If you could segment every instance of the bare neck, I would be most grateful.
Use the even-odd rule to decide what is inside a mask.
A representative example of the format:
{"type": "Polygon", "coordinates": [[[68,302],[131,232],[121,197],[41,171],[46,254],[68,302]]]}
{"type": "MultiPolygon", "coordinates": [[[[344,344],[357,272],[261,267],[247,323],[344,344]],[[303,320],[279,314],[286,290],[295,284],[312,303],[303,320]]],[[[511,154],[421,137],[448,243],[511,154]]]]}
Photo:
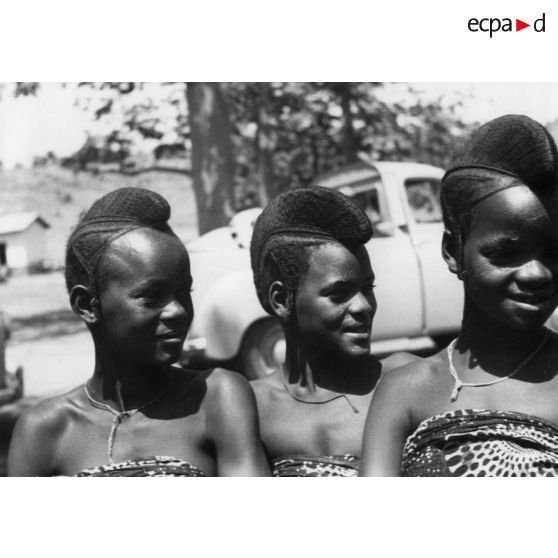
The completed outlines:
{"type": "Polygon", "coordinates": [[[525,331],[514,329],[485,316],[480,320],[475,314],[465,312],[461,331],[457,340],[456,347],[461,353],[468,352],[470,368],[477,364],[484,369],[498,373],[498,371],[507,372],[510,367],[515,365],[538,347],[545,337],[547,330],[542,326],[536,329],[525,331]]]}
{"type": "Polygon", "coordinates": [[[96,359],[94,373],[87,385],[92,397],[108,404],[115,409],[121,411],[135,409],[142,406],[146,402],[160,394],[169,383],[172,369],[168,366],[159,368],[140,366],[133,363],[120,361],[112,356],[96,349],[96,359]]]}
{"type": "Polygon", "coordinates": [[[341,357],[335,358],[322,352],[306,351],[299,345],[288,341],[287,346],[285,363],[282,372],[284,381],[306,392],[313,394],[325,390],[337,393],[350,394],[366,393],[375,385],[381,369],[381,364],[377,358],[371,355],[361,358],[341,357]]]}

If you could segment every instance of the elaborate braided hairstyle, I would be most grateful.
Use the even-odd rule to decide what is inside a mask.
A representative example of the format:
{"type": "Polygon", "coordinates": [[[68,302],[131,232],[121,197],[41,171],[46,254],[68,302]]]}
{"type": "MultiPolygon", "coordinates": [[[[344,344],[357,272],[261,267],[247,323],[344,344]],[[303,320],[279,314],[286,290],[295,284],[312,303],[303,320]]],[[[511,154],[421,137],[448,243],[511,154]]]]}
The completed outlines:
{"type": "Polygon", "coordinates": [[[162,196],[150,190],[138,188],[121,188],[109,193],[97,200],[81,218],[67,241],[65,277],[68,291],[78,284],[86,285],[97,295],[99,263],[108,246],[124,234],[138,228],[150,228],[174,235],[167,222],[170,216],[170,206],[162,196]]]}
{"type": "Polygon", "coordinates": [[[536,195],[543,196],[555,192],[558,184],[558,156],[555,142],[549,133],[542,125],[528,117],[521,115],[505,115],[489,122],[478,129],[467,142],[461,154],[456,158],[443,178],[441,188],[441,201],[445,226],[452,233],[456,243],[456,251],[458,270],[462,269],[462,246],[469,229],[474,206],[486,198],[500,191],[522,184],[530,188],[536,195]]]}
{"type": "Polygon", "coordinates": [[[276,197],[261,213],[255,224],[250,248],[252,269],[258,298],[264,309],[269,313],[273,314],[268,298],[269,288],[274,281],[281,280],[288,289],[288,306],[292,310],[293,301],[300,282],[308,270],[309,264],[309,247],[331,242],[337,242],[353,251],[367,242],[373,235],[372,227],[368,218],[362,209],[346,196],[332,189],[316,186],[289,191],[276,197]]]}

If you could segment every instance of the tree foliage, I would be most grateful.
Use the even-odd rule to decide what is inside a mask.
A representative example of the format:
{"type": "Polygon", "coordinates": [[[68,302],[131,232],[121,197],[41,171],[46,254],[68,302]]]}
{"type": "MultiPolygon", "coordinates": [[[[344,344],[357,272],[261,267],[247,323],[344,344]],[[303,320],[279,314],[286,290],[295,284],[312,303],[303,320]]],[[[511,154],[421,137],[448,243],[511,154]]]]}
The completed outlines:
{"type": "Polygon", "coordinates": [[[455,106],[445,107],[441,101],[423,101],[417,92],[410,91],[407,104],[384,101],[378,94],[383,84],[373,83],[237,83],[227,85],[233,118],[234,139],[239,171],[247,189],[257,193],[262,202],[288,188],[308,185],[320,174],[361,158],[369,160],[409,160],[446,166],[465,130],[465,126],[456,115],[455,106]]]}
{"type": "MultiPolygon", "coordinates": [[[[86,169],[89,163],[117,163],[122,171],[131,172],[133,166],[132,155],[134,143],[139,136],[152,145],[154,164],[160,165],[163,159],[177,155],[182,161],[180,172],[191,174],[198,207],[200,233],[225,223],[232,211],[253,205],[264,205],[277,194],[288,189],[309,185],[321,174],[358,159],[414,161],[445,167],[468,129],[458,116],[458,105],[447,104],[441,99],[425,99],[420,93],[409,88],[404,101],[386,100],[382,83],[352,83],[338,82],[189,84],[172,82],[161,84],[126,82],[80,83],[98,95],[84,106],[96,120],[112,119],[118,111],[121,118],[110,132],[101,138],[90,138],[69,162],[79,169],[86,169]],[[153,87],[165,90],[162,101],[152,97],[153,87]]],[[[36,94],[38,83],[17,83],[15,95],[36,94]]]]}

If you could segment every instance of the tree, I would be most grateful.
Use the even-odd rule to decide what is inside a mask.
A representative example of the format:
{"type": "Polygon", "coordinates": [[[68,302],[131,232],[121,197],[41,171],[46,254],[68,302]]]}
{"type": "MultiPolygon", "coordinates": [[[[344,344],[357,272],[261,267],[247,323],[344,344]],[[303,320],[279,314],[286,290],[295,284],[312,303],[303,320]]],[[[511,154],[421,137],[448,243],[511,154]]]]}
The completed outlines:
{"type": "MultiPolygon", "coordinates": [[[[425,100],[419,91],[408,88],[405,101],[386,100],[384,84],[376,83],[193,83],[149,84],[130,82],[81,83],[102,95],[101,99],[87,106],[95,119],[107,119],[119,111],[125,118],[107,136],[90,142],[74,155],[82,168],[88,168],[84,161],[91,156],[103,159],[116,157],[123,172],[131,172],[127,156],[137,134],[151,142],[159,166],[161,153],[175,151],[182,145],[185,160],[190,167],[172,171],[191,175],[198,211],[199,232],[203,233],[226,223],[234,211],[254,205],[264,205],[281,191],[311,184],[321,174],[357,160],[409,160],[445,166],[468,129],[458,116],[457,105],[446,105],[441,99],[425,100]],[[150,91],[155,86],[169,91],[162,101],[151,98],[150,91]]],[[[15,95],[35,94],[38,83],[17,83],[15,95]]]]}
{"type": "Polygon", "coordinates": [[[212,229],[226,224],[232,215],[231,202],[233,194],[234,166],[230,138],[231,134],[227,104],[219,83],[189,83],[186,90],[190,125],[190,134],[192,146],[192,169],[193,187],[197,203],[199,233],[202,234],[212,229]]]}
{"type": "MultiPolygon", "coordinates": [[[[200,235],[217,227],[227,224],[233,214],[232,203],[234,195],[234,162],[231,144],[231,134],[227,102],[220,83],[195,83],[185,84],[167,83],[181,92],[186,103],[181,103],[176,95],[170,95],[166,102],[176,109],[171,122],[158,114],[159,107],[148,97],[137,103],[133,103],[126,109],[124,125],[129,132],[138,132],[142,137],[164,142],[164,137],[171,131],[191,152],[191,169],[183,173],[192,176],[192,185],[197,205],[198,223],[198,231],[200,235]]],[[[94,113],[97,119],[108,116],[114,108],[115,102],[142,87],[141,83],[106,82],[102,84],[82,84],[107,91],[109,94],[102,104],[94,113]]],[[[114,130],[112,135],[118,135],[121,141],[122,130],[114,130]]]]}

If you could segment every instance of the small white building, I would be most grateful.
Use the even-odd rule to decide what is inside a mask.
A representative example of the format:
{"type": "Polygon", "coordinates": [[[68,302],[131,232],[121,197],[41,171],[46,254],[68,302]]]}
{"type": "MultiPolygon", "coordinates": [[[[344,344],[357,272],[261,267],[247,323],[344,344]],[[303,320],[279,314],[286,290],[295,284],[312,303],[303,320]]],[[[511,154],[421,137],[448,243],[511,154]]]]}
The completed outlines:
{"type": "Polygon", "coordinates": [[[36,212],[22,212],[20,213],[12,213],[0,214],[0,271],[8,269],[12,271],[24,271],[32,265],[47,259],[45,230],[51,226],[36,212]]]}

